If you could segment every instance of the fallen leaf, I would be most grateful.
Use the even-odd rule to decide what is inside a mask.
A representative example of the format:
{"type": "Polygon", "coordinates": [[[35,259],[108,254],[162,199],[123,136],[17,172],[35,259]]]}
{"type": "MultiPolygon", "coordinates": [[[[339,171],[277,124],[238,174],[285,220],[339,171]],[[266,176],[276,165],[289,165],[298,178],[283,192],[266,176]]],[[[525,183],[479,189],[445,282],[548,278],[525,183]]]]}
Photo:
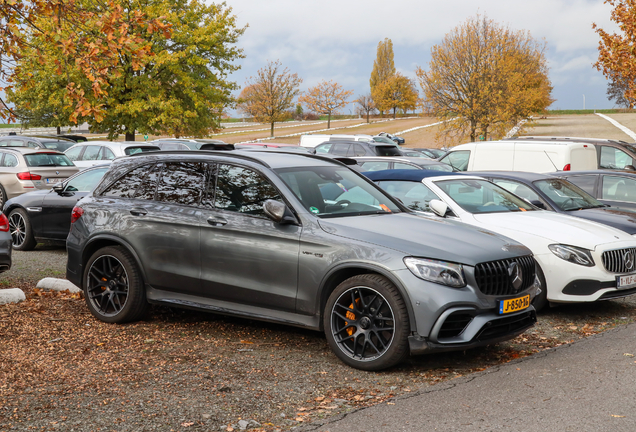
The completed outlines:
{"type": "Polygon", "coordinates": [[[181,426],[185,427],[189,427],[195,424],[193,423],[195,422],[183,422],[185,423],[181,423],[181,426]]]}
{"type": "Polygon", "coordinates": [[[629,353],[625,353],[622,355],[630,357],[634,357],[634,354],[629,353]]]}
{"type": "Polygon", "coordinates": [[[613,414],[610,416],[617,418],[623,418],[626,416],[620,415],[613,415],[613,414]]]}

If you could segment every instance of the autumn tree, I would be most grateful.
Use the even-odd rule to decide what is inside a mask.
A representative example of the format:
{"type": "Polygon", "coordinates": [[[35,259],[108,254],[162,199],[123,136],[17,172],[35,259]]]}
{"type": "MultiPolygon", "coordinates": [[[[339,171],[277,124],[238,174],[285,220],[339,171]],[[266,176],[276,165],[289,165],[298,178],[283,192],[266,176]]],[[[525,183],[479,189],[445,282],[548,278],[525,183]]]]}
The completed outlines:
{"type": "Polygon", "coordinates": [[[342,86],[334,82],[324,80],[317,85],[308,89],[308,91],[299,97],[299,101],[307,106],[311,110],[320,114],[326,114],[328,117],[328,130],[330,127],[330,119],[333,114],[337,114],[338,110],[347,105],[347,100],[354,92],[350,90],[343,90],[342,86]]]}
{"type": "Polygon", "coordinates": [[[386,111],[393,110],[393,118],[396,118],[396,113],[398,109],[404,112],[410,109],[415,109],[418,102],[418,93],[414,82],[400,73],[396,74],[376,86],[373,92],[373,99],[377,107],[382,111],[386,111]]]}
{"type": "MultiPolygon", "coordinates": [[[[395,75],[396,71],[394,61],[393,45],[391,39],[386,38],[378,43],[376,57],[370,79],[370,85],[371,93],[373,94],[376,87],[390,78],[395,75]]],[[[381,115],[383,115],[383,110],[379,108],[381,115]]]]}
{"type": "MultiPolygon", "coordinates": [[[[173,2],[154,0],[131,2],[127,0],[110,1],[110,6],[117,8],[128,18],[128,35],[144,47],[147,54],[143,62],[126,52],[117,50],[118,40],[112,35],[106,35],[104,43],[112,44],[119,62],[101,80],[100,92],[84,93],[88,108],[101,102],[99,111],[83,110],[73,119],[96,124],[112,138],[124,133],[127,140],[134,140],[136,130],[144,133],[203,136],[218,128],[223,109],[234,102],[231,93],[237,86],[226,79],[227,75],[239,68],[231,62],[242,57],[242,51],[234,46],[244,29],[237,28],[235,18],[225,4],[208,6],[196,0],[173,2]],[[162,20],[171,32],[158,31],[152,26],[143,27],[136,24],[142,9],[149,19],[162,20]]],[[[15,101],[23,100],[24,93],[38,89],[31,78],[33,74],[45,78],[49,71],[48,64],[55,64],[56,45],[37,33],[28,42],[49,56],[44,63],[29,55],[33,50],[25,50],[14,73],[15,89],[15,101]]],[[[47,32],[55,31],[72,46],[77,28],[66,22],[59,23],[49,18],[37,20],[36,24],[47,32]]],[[[64,75],[74,83],[88,84],[76,66],[77,59],[74,64],[61,64],[64,75]]],[[[86,0],[81,2],[86,9],[98,14],[102,5],[98,2],[86,0]]]]}
{"type": "Polygon", "coordinates": [[[375,111],[376,109],[375,103],[370,93],[365,95],[360,95],[355,101],[357,105],[358,109],[362,114],[366,115],[367,123],[370,123],[369,117],[371,113],[375,111]]]}
{"type": "Polygon", "coordinates": [[[288,116],[288,109],[294,107],[294,99],[299,93],[299,85],[303,82],[296,73],[292,73],[286,68],[282,69],[282,64],[278,61],[270,62],[266,66],[258,70],[256,76],[248,79],[245,87],[239,97],[239,109],[243,112],[252,116],[259,122],[269,123],[271,127],[271,136],[274,137],[274,128],[275,122],[284,121],[288,116]]]}
{"type": "Polygon", "coordinates": [[[617,106],[625,108],[632,108],[634,103],[629,101],[625,96],[626,91],[629,90],[629,86],[627,82],[621,78],[616,78],[608,82],[607,92],[608,100],[613,100],[617,106]]]}
{"type": "Polygon", "coordinates": [[[528,32],[512,30],[484,17],[477,16],[469,19],[446,35],[441,43],[432,47],[428,71],[418,67],[416,72],[427,104],[432,107],[432,114],[443,120],[454,120],[445,122],[440,131],[440,136],[458,140],[468,138],[474,142],[480,134],[484,139],[503,136],[520,121],[544,110],[553,102],[545,52],[547,44],[534,40],[528,32]]]}
{"type": "Polygon", "coordinates": [[[604,1],[614,7],[609,18],[620,27],[620,33],[609,33],[594,24],[592,26],[600,37],[598,61],[593,65],[605,75],[610,82],[608,89],[608,96],[614,95],[618,104],[633,107],[636,103],[636,1],[632,0],[625,1],[613,0],[604,1]],[[624,104],[619,103],[618,100],[624,100],[624,104]]]}
{"type": "MultiPolygon", "coordinates": [[[[134,58],[134,67],[142,66],[151,55],[148,44],[136,35],[140,33],[151,33],[160,32],[169,36],[170,26],[159,17],[150,18],[145,10],[125,10],[117,1],[81,0],[37,0],[29,1],[14,0],[0,2],[0,92],[12,89],[16,85],[33,85],[42,84],[34,82],[42,76],[36,73],[29,77],[29,71],[19,70],[25,54],[32,57],[34,63],[51,63],[57,66],[51,69],[54,74],[63,78],[58,83],[64,84],[62,95],[70,111],[69,122],[76,123],[79,117],[92,116],[99,119],[105,108],[104,99],[108,96],[106,79],[119,73],[121,66],[120,61],[122,57],[134,58]]],[[[0,118],[14,120],[16,113],[0,98],[0,118]]]]}

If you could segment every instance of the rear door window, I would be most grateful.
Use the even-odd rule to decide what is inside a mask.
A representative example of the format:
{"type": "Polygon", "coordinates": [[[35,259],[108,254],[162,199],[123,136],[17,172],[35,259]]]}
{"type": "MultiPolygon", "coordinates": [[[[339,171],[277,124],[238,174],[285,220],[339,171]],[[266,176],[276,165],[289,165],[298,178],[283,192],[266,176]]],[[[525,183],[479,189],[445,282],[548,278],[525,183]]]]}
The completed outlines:
{"type": "Polygon", "coordinates": [[[333,144],[333,147],[331,153],[335,155],[343,156],[347,156],[349,149],[351,145],[347,143],[348,144],[342,143],[335,143],[337,144],[333,144]]]}
{"type": "Polygon", "coordinates": [[[607,200],[625,201],[632,202],[636,202],[636,180],[627,177],[613,176],[603,176],[602,185],[602,199],[607,200]]]}
{"type": "Polygon", "coordinates": [[[624,169],[628,165],[634,165],[632,158],[628,154],[621,150],[613,147],[607,146],[600,146],[601,149],[600,154],[600,168],[607,169],[624,169]]]}
{"type": "Polygon", "coordinates": [[[353,144],[355,145],[351,145],[349,149],[348,156],[354,156],[352,157],[360,156],[364,156],[366,153],[366,151],[362,145],[358,144],[353,144]]]}
{"type": "Polygon", "coordinates": [[[320,154],[329,153],[330,150],[333,145],[333,143],[326,143],[328,144],[323,144],[319,145],[315,148],[316,154],[320,154]]]}
{"type": "Polygon", "coordinates": [[[591,195],[596,196],[596,186],[598,175],[581,175],[579,176],[575,176],[567,177],[567,180],[576,185],[591,195]]]}
{"type": "Polygon", "coordinates": [[[156,197],[157,201],[167,202],[185,205],[197,205],[200,203],[204,190],[206,178],[206,164],[199,162],[168,162],[165,165],[157,186],[156,197]]]}
{"type": "Polygon", "coordinates": [[[115,159],[115,155],[110,148],[103,146],[105,147],[102,147],[101,153],[99,157],[99,160],[111,160],[115,159]]]}
{"type": "Polygon", "coordinates": [[[101,149],[101,146],[86,146],[86,148],[81,158],[82,161],[86,161],[99,160],[98,157],[99,154],[101,149]]]}
{"type": "MultiPolygon", "coordinates": [[[[14,167],[18,165],[18,160],[16,156],[8,153],[4,154],[4,157],[0,166],[7,167],[14,167]]],[[[1,154],[0,157],[1,159],[1,154]]]]}
{"type": "Polygon", "coordinates": [[[84,146],[79,146],[74,148],[70,149],[66,152],[65,153],[68,158],[72,161],[80,160],[78,159],[79,157],[81,152],[84,148],[84,146]]]}

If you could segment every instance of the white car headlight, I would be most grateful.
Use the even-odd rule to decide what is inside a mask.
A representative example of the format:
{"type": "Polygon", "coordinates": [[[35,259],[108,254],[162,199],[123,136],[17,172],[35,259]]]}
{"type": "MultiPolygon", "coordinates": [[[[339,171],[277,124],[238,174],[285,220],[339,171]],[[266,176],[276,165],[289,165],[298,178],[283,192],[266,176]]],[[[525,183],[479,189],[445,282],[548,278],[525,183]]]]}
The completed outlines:
{"type": "Polygon", "coordinates": [[[591,267],[595,265],[594,261],[589,250],[568,245],[557,244],[553,244],[548,246],[551,251],[558,257],[566,261],[584,266],[591,267]]]}
{"type": "Polygon", "coordinates": [[[466,284],[462,265],[448,262],[420,258],[408,257],[404,259],[404,263],[415,276],[422,279],[436,283],[458,288],[464,287],[466,284]]]}

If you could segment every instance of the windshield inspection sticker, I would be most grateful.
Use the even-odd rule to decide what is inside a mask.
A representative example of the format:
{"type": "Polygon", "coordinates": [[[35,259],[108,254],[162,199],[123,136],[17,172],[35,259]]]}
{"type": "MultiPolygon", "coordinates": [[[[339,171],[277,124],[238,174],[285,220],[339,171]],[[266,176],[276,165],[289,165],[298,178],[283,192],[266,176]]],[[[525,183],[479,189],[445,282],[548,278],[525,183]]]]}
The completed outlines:
{"type": "Polygon", "coordinates": [[[385,211],[391,213],[391,210],[384,204],[380,204],[380,207],[385,211]]]}
{"type": "Polygon", "coordinates": [[[339,186],[344,192],[348,192],[348,191],[344,186],[342,183],[336,183],[338,187],[339,186]]]}
{"type": "Polygon", "coordinates": [[[312,207],[309,208],[310,212],[312,212],[314,214],[319,214],[320,210],[317,208],[312,206],[312,207]]]}

